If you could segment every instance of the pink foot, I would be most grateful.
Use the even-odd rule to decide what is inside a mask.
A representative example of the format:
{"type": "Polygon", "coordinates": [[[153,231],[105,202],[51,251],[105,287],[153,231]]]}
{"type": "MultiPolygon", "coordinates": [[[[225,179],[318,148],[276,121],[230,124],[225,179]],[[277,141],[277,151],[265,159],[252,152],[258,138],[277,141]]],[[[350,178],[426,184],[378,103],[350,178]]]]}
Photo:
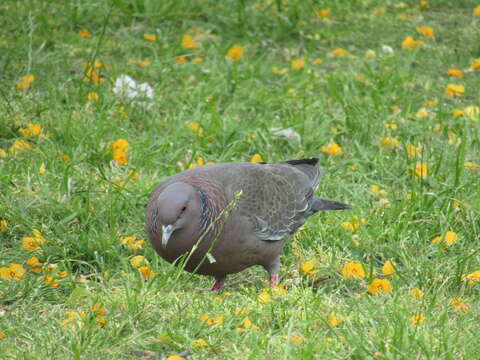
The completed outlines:
{"type": "Polygon", "coordinates": [[[222,288],[224,284],[225,280],[225,278],[217,278],[212,288],[211,287],[211,291],[215,291],[219,292],[222,288]]]}
{"type": "Polygon", "coordinates": [[[274,273],[276,274],[270,274],[269,280],[270,279],[271,288],[276,288],[278,286],[279,282],[279,278],[278,274],[274,273]]]}

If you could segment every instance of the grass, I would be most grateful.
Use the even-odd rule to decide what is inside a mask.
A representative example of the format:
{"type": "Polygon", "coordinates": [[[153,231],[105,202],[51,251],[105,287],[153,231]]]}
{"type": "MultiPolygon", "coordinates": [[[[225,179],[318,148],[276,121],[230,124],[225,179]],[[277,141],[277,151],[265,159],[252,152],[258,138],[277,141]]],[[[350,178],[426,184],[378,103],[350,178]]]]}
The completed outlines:
{"type": "Polygon", "coordinates": [[[475,281],[469,284],[462,276],[480,269],[478,246],[480,230],[480,151],[478,71],[471,71],[471,61],[480,57],[479,16],[474,16],[475,1],[431,1],[427,7],[416,1],[331,0],[320,3],[305,1],[178,1],[126,0],[69,2],[44,0],[19,2],[8,0],[0,5],[3,26],[0,30],[0,150],[0,221],[0,268],[19,263],[26,272],[13,279],[0,278],[0,359],[110,359],[161,358],[180,353],[195,359],[323,359],[472,359],[478,357],[479,289],[475,281]],[[221,295],[210,294],[211,279],[175,270],[156,255],[147,241],[136,251],[120,243],[126,235],[144,239],[144,204],[155,185],[201,158],[215,162],[248,161],[257,153],[267,162],[318,156],[325,173],[317,194],[349,203],[354,208],[348,212],[319,214],[311,218],[285,249],[280,277],[288,292],[264,290],[266,273],[255,267],[229,278],[221,295]],[[116,79],[123,73],[153,86],[155,96],[148,108],[113,93],[116,79]],[[127,163],[122,165],[112,159],[111,143],[120,138],[128,140],[127,163]],[[143,255],[156,275],[145,281],[130,261],[134,256],[143,255]],[[363,264],[365,278],[345,279],[341,269],[350,261],[363,264]],[[388,279],[393,289],[387,294],[371,295],[367,289],[374,278],[388,279]],[[37,229],[45,239],[39,250],[29,251],[21,245],[37,229]],[[300,143],[275,135],[272,128],[293,129],[301,136],[300,143]],[[99,61],[97,84],[87,78],[84,63],[99,61]],[[224,56],[234,44],[244,46],[244,55],[235,62],[224,56]],[[402,49],[402,42],[407,35],[424,42],[417,50],[402,49]],[[446,96],[447,84],[464,85],[464,93],[456,97],[446,96]],[[335,156],[322,152],[322,146],[336,142],[343,151],[335,156]],[[32,150],[9,151],[18,139],[28,141],[32,150]],[[22,76],[32,74],[35,78],[25,90],[16,90],[22,76]],[[422,24],[433,28],[436,36],[427,38],[415,31],[422,24]],[[182,36],[187,34],[196,40],[199,48],[183,48],[182,36]],[[299,267],[311,260],[319,273],[308,276],[299,267]],[[382,266],[388,260],[396,262],[394,275],[382,274],[382,266]],[[417,176],[414,169],[419,162],[427,164],[428,176],[417,176]],[[448,230],[456,233],[459,240],[448,246],[443,240],[448,230]],[[341,224],[366,219],[354,233],[341,224]],[[40,124],[41,130],[37,136],[24,131],[31,124],[40,124]],[[463,69],[462,78],[446,76],[449,68],[463,69]],[[330,19],[317,18],[315,11],[330,8],[330,19]],[[26,262],[34,255],[42,264],[37,271],[26,262]],[[410,157],[407,145],[422,146],[422,151],[410,157]],[[292,60],[304,60],[304,68],[292,69],[292,60]],[[415,287],[425,294],[419,300],[409,293],[415,287]],[[415,327],[410,320],[421,313],[425,319],[415,327]],[[347,50],[344,56],[328,54],[337,47],[347,50]],[[451,306],[451,298],[461,299],[466,306],[451,306]],[[157,36],[153,42],[144,38],[144,33],[157,36]],[[453,109],[464,110],[463,115],[453,116],[453,109]],[[199,124],[197,132],[188,127],[188,123],[199,124]],[[137,65],[141,60],[149,60],[149,66],[137,65]],[[84,28],[90,36],[78,36],[84,28]],[[184,64],[175,60],[185,55],[184,64]],[[441,243],[431,243],[439,235],[441,243]]]}

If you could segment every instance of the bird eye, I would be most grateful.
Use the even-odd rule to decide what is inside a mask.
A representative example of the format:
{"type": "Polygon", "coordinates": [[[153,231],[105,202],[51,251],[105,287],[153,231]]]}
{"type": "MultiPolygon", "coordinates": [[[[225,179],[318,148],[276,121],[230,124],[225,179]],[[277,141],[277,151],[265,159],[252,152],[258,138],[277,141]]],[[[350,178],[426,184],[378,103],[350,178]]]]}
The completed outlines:
{"type": "Polygon", "coordinates": [[[184,212],[187,208],[186,204],[185,206],[184,204],[181,209],[181,212],[184,212]]]}

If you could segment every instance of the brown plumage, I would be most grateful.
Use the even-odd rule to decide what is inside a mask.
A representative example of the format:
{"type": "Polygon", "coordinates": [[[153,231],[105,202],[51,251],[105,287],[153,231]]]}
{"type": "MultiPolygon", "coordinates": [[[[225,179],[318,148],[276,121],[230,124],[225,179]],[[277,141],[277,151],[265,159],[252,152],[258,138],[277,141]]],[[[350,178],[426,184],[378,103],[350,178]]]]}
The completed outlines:
{"type": "Polygon", "coordinates": [[[316,165],[319,159],[303,159],[267,164],[243,163],[231,163],[207,165],[187,170],[164,180],[153,192],[146,210],[146,228],[151,242],[158,254],[168,262],[178,264],[186,260],[184,267],[187,271],[216,277],[216,282],[212,290],[219,290],[222,286],[226,275],[239,272],[254,265],[261,265],[269,272],[272,286],[277,285],[281,251],[285,241],[296,232],[309,216],[320,210],[336,210],[349,209],[348,205],[338,202],[321,198],[313,195],[322,174],[316,165]],[[238,200],[234,201],[235,195],[240,193],[238,200]]]}

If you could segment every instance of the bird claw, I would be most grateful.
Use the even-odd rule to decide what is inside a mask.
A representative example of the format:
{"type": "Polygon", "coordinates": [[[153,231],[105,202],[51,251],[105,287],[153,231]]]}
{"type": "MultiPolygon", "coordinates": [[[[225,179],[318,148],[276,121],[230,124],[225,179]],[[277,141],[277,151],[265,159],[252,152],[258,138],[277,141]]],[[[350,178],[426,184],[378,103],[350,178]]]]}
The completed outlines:
{"type": "Polygon", "coordinates": [[[276,288],[278,286],[279,282],[279,278],[278,274],[270,274],[270,278],[269,276],[271,288],[276,288]]]}
{"type": "Polygon", "coordinates": [[[222,288],[224,284],[225,278],[219,278],[221,279],[216,279],[216,280],[212,288],[211,287],[211,291],[214,291],[219,292],[222,288]]]}

